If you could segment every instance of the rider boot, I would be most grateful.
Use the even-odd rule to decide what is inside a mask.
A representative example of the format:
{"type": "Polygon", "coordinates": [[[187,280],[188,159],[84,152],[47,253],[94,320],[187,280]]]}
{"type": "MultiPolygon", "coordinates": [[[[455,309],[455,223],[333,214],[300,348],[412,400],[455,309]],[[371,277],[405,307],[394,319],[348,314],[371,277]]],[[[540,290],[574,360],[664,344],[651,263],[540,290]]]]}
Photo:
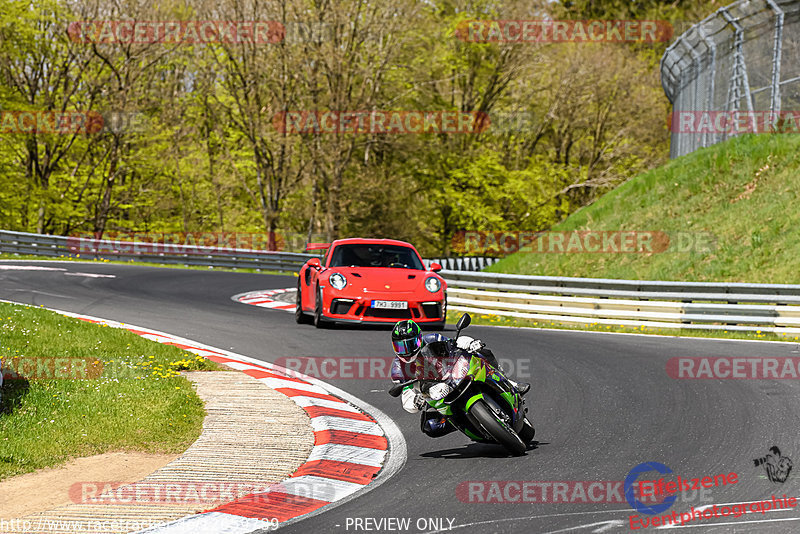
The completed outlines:
{"type": "Polygon", "coordinates": [[[421,412],[421,419],[420,423],[422,432],[431,437],[436,438],[441,437],[457,430],[453,425],[448,422],[447,417],[434,410],[430,410],[421,412]]]}

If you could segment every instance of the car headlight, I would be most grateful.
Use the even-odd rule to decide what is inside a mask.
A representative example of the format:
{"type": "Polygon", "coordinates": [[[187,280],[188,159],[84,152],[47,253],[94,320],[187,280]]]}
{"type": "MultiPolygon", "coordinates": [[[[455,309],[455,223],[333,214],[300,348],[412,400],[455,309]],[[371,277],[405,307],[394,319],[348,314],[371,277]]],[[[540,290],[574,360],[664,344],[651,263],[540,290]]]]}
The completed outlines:
{"type": "Polygon", "coordinates": [[[441,284],[438,278],[434,277],[428,277],[425,282],[425,287],[429,292],[434,293],[438,292],[441,288],[441,284]]]}
{"type": "Polygon", "coordinates": [[[346,286],[347,282],[345,276],[339,273],[334,273],[330,276],[329,281],[331,286],[338,290],[342,289],[346,286]]]}

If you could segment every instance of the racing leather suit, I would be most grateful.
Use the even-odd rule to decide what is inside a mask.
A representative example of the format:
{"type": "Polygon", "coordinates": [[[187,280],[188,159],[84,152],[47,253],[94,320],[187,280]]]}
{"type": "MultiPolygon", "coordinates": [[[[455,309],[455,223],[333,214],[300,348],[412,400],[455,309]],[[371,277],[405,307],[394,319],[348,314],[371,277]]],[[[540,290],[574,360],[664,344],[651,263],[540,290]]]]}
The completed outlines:
{"type": "MultiPolygon", "coordinates": [[[[447,418],[434,409],[428,409],[428,404],[419,402],[420,396],[424,397],[424,393],[420,390],[419,383],[405,387],[402,394],[402,401],[404,409],[410,413],[421,412],[421,419],[420,423],[422,432],[431,437],[440,437],[457,430],[454,426],[448,423],[447,418]]],[[[391,380],[396,383],[407,381],[417,378],[417,367],[416,360],[410,363],[405,363],[395,356],[391,369],[391,380]]],[[[477,353],[492,366],[500,371],[500,366],[492,352],[484,347],[477,353]]],[[[444,341],[449,338],[438,333],[427,333],[422,336],[422,347],[433,342],[444,341]]]]}

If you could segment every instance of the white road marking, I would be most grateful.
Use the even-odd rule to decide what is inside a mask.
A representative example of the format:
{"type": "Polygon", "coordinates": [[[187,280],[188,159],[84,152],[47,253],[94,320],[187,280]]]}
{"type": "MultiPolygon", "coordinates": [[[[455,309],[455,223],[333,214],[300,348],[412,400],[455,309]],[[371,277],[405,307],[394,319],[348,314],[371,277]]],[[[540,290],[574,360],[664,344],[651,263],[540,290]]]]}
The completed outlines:
{"type": "Polygon", "coordinates": [[[613,520],[609,521],[601,522],[605,524],[599,528],[592,531],[592,533],[601,533],[610,530],[610,529],[623,526],[625,522],[621,520],[613,520]]]}
{"type": "Polygon", "coordinates": [[[34,271],[66,271],[67,269],[62,268],[44,267],[40,266],[18,265],[0,265],[0,270],[11,270],[34,271]]]}
{"type": "Polygon", "coordinates": [[[98,274],[94,273],[72,272],[66,272],[63,274],[70,276],[78,276],[94,278],[116,278],[116,275],[98,274]]]}
{"type": "MultiPolygon", "coordinates": [[[[468,528],[480,525],[485,525],[509,522],[564,517],[610,513],[615,513],[622,512],[629,513],[633,511],[630,507],[625,509],[607,510],[603,510],[580,512],[574,512],[551,514],[536,516],[527,516],[481,521],[456,525],[447,528],[447,531],[452,531],[458,529],[468,528]]],[[[593,523],[586,525],[582,525],[577,528],[605,524],[611,523],[609,521],[602,521],[604,522],[593,523]]],[[[442,530],[435,530],[422,533],[420,534],[436,534],[442,530]]]]}
{"type": "MultiPolygon", "coordinates": [[[[680,525],[662,525],[654,528],[658,530],[680,528],[692,528],[700,526],[711,526],[725,524],[742,524],[755,522],[776,521],[787,521],[800,520],[800,518],[783,518],[779,519],[749,520],[741,520],[737,522],[723,523],[712,523],[707,521],[718,519],[733,517],[732,513],[727,515],[705,519],[699,519],[692,522],[692,524],[680,525]]],[[[697,507],[693,509],[698,512],[702,512],[715,506],[718,508],[735,506],[740,505],[750,505],[755,503],[770,502],[768,499],[760,500],[736,502],[724,503],[714,503],[697,507]]],[[[749,514],[777,512],[782,512],[795,511],[796,507],[772,509],[762,512],[749,510],[749,507],[745,507],[744,513],[740,517],[744,517],[749,514]]],[[[798,497],[793,498],[800,499],[798,497]]]]}
{"type": "Polygon", "coordinates": [[[784,521],[800,521],[800,517],[794,518],[781,518],[757,520],[738,521],[720,522],[715,523],[707,522],[705,523],[699,522],[695,524],[680,525],[676,525],[664,527],[657,527],[657,529],[668,528],[699,528],[697,527],[708,528],[718,526],[729,526],[727,525],[744,526],[753,523],[786,522],[784,521]]]}
{"type": "Polygon", "coordinates": [[[594,527],[600,527],[592,531],[592,533],[597,533],[604,532],[612,528],[617,528],[625,524],[625,522],[621,520],[610,520],[608,521],[603,521],[575,526],[548,532],[543,534],[555,534],[589,528],[594,527]]]}

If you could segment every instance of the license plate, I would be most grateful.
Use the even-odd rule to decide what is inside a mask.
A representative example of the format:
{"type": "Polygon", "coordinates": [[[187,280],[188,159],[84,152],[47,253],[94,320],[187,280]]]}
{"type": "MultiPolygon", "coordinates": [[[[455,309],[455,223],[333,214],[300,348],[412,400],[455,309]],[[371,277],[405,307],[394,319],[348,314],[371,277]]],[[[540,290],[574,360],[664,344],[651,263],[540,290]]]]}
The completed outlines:
{"type": "Polygon", "coordinates": [[[374,300],[370,303],[372,308],[390,309],[407,309],[409,304],[405,301],[390,301],[374,300]]]}

